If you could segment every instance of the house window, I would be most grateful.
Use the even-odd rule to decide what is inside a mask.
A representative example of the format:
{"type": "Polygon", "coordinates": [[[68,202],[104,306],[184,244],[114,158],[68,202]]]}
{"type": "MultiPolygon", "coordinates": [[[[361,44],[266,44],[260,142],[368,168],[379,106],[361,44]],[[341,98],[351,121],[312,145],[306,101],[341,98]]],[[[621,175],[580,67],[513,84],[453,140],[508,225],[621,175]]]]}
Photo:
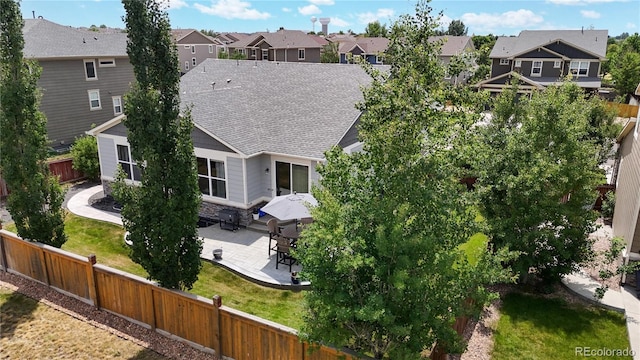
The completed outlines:
{"type": "Polygon", "coordinates": [[[298,60],[304,60],[305,58],[305,49],[298,49],[298,60]]]}
{"type": "Polygon", "coordinates": [[[185,61],[185,71],[188,71],[189,69],[190,64],[189,61],[185,61]]]}
{"type": "Polygon", "coordinates": [[[242,48],[240,49],[235,50],[237,51],[237,53],[244,55],[245,51],[246,50],[242,48]]]}
{"type": "Polygon", "coordinates": [[[533,61],[532,63],[531,76],[535,76],[539,77],[541,76],[542,66],[543,62],[541,61],[533,61]]]}
{"type": "Polygon", "coordinates": [[[376,55],[376,64],[383,64],[383,57],[379,55],[376,55]]]}
{"type": "Polygon", "coordinates": [[[197,63],[196,60],[196,58],[192,58],[192,66],[195,67],[197,63]]]}
{"type": "Polygon", "coordinates": [[[196,50],[195,45],[191,45],[191,53],[194,54],[196,53],[196,50]]]}
{"type": "Polygon", "coordinates": [[[96,90],[88,90],[88,94],[90,102],[90,110],[99,110],[101,109],[101,105],[100,96],[99,90],[95,89],[96,90]]]}
{"type": "Polygon", "coordinates": [[[256,49],[251,49],[251,57],[254,58],[256,57],[256,49]]]}
{"type": "Polygon", "coordinates": [[[122,114],[123,110],[122,104],[122,100],[121,96],[113,96],[112,99],[113,107],[114,111],[114,115],[117,115],[122,114]]]}
{"type": "Polygon", "coordinates": [[[262,52],[262,60],[268,60],[268,51],[267,49],[263,49],[262,52]]]}
{"type": "Polygon", "coordinates": [[[112,58],[110,59],[99,59],[98,64],[99,62],[99,67],[114,67],[116,66],[115,61],[116,60],[112,58]]]}
{"type": "Polygon", "coordinates": [[[84,64],[85,70],[86,80],[97,80],[97,75],[96,71],[95,62],[94,60],[84,60],[84,64]]]}
{"type": "Polygon", "coordinates": [[[307,166],[277,161],[275,162],[276,174],[276,183],[277,191],[276,195],[287,195],[294,192],[303,193],[309,192],[309,167],[307,166]]]}
{"type": "Polygon", "coordinates": [[[555,61],[554,62],[554,68],[560,68],[561,66],[561,61],[557,60],[555,61]]]}
{"type": "Polygon", "coordinates": [[[123,145],[117,144],[117,155],[118,163],[126,175],[128,180],[141,181],[141,174],[140,170],[135,161],[133,161],[131,156],[130,149],[128,145],[123,145]]]}
{"type": "Polygon", "coordinates": [[[571,74],[578,77],[584,77],[588,75],[589,62],[587,61],[572,61],[571,60],[569,69],[571,74]]]}
{"type": "Polygon", "coordinates": [[[208,45],[208,47],[209,53],[213,53],[213,45],[208,45]]]}
{"type": "Polygon", "coordinates": [[[226,199],[226,179],[225,166],[224,162],[205,158],[197,157],[198,179],[199,190],[205,195],[226,199]]]}
{"type": "Polygon", "coordinates": [[[515,65],[513,66],[520,68],[518,67],[522,67],[521,66],[522,61],[520,60],[515,60],[515,65]]]}
{"type": "Polygon", "coordinates": [[[503,58],[501,59],[500,60],[500,65],[509,65],[509,59],[503,58]]]}

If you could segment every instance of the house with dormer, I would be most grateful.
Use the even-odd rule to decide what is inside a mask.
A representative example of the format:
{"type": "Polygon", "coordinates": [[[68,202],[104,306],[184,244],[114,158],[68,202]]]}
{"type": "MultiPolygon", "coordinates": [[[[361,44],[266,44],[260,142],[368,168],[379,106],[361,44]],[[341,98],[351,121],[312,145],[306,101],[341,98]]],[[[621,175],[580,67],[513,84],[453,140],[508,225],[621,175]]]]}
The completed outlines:
{"type": "Polygon", "coordinates": [[[129,61],[127,50],[127,35],[123,32],[98,32],[78,29],[57,24],[48,20],[40,19],[25,19],[23,28],[24,58],[36,60],[43,70],[37,83],[42,95],[40,109],[47,118],[47,130],[50,147],[59,150],[68,149],[77,137],[81,136],[94,125],[102,123],[124,112],[123,96],[135,79],[132,66],[129,61]]]}
{"type": "Polygon", "coordinates": [[[525,93],[537,89],[543,89],[548,86],[562,81],[569,76],[572,80],[586,91],[595,92],[601,85],[601,64],[606,58],[608,30],[525,30],[515,37],[499,37],[496,42],[490,54],[491,68],[490,78],[475,85],[479,88],[488,90],[492,92],[500,92],[510,83],[512,78],[516,77],[521,80],[520,90],[525,93]]]}
{"type": "Polygon", "coordinates": [[[339,43],[338,54],[339,52],[339,62],[343,64],[352,63],[357,63],[357,59],[359,58],[373,65],[380,65],[384,64],[384,54],[387,49],[389,43],[389,39],[382,37],[361,37],[353,39],[352,41],[344,41],[339,43]]]}
{"type": "Polygon", "coordinates": [[[186,73],[208,58],[216,58],[220,49],[225,47],[223,43],[211,37],[205,35],[194,29],[172,29],[171,33],[174,43],[176,44],[180,67],[181,74],[186,73]]]}
{"type": "Polygon", "coordinates": [[[247,60],[258,60],[284,62],[297,62],[320,63],[323,46],[329,43],[325,40],[316,36],[309,35],[300,30],[287,30],[282,28],[275,32],[259,32],[240,40],[227,45],[230,54],[237,53],[244,55],[247,60]]]}

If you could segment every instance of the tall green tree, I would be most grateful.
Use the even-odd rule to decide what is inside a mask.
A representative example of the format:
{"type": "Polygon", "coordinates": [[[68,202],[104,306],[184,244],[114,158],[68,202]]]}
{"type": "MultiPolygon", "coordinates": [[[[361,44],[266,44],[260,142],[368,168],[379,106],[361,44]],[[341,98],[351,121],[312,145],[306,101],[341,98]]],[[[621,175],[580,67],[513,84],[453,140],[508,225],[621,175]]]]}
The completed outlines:
{"type": "Polygon", "coordinates": [[[588,236],[595,228],[596,213],[590,208],[597,196],[596,187],[604,181],[604,176],[598,167],[598,156],[597,136],[591,133],[590,117],[593,109],[600,105],[596,99],[586,99],[584,92],[574,83],[568,82],[558,87],[550,87],[542,92],[534,92],[531,99],[518,95],[516,83],[497,98],[491,123],[482,129],[481,146],[475,153],[475,167],[479,175],[476,187],[481,200],[481,211],[488,224],[491,241],[497,248],[505,246],[522,253],[512,266],[520,275],[522,280],[526,280],[532,270],[547,284],[557,281],[564,275],[574,271],[592,256],[591,243],[588,236]]]}
{"type": "Polygon", "coordinates": [[[375,21],[367,24],[364,35],[367,37],[386,37],[388,33],[388,31],[386,27],[386,25],[382,25],[379,21],[375,21]]]}
{"type": "Polygon", "coordinates": [[[339,43],[337,42],[329,42],[328,44],[323,47],[323,50],[321,54],[321,63],[338,63],[339,61],[339,52],[338,54],[339,43]]]}
{"type": "Polygon", "coordinates": [[[385,74],[364,64],[373,77],[372,85],[365,90],[358,136],[364,144],[364,151],[348,155],[337,147],[326,153],[326,163],[318,169],[322,176],[318,187],[312,189],[320,204],[311,211],[315,221],[303,234],[295,254],[301,261],[304,276],[314,285],[305,295],[306,305],[305,324],[302,330],[309,338],[371,354],[377,359],[419,359],[422,351],[431,347],[436,341],[448,351],[462,351],[461,340],[451,326],[456,317],[479,309],[463,305],[467,297],[477,300],[480,307],[490,296],[483,284],[505,280],[506,274],[484,245],[474,246],[467,242],[477,230],[474,211],[467,193],[459,184],[455,153],[465,144],[465,133],[478,118],[471,109],[477,109],[475,102],[465,103],[479,94],[448,86],[443,82],[444,68],[437,58],[437,45],[428,41],[437,24],[426,3],[418,3],[415,16],[403,15],[391,29],[389,55],[392,61],[391,74],[385,74]],[[443,106],[448,100],[459,106],[443,112],[443,106]],[[462,249],[466,246],[478,251],[471,257],[462,249]]]}
{"type": "Polygon", "coordinates": [[[189,289],[197,279],[201,268],[200,255],[202,248],[202,240],[198,238],[197,229],[198,211],[201,197],[198,187],[193,144],[190,135],[192,128],[190,113],[186,111],[180,116],[179,99],[179,77],[177,52],[171,39],[169,21],[166,12],[160,10],[158,3],[152,0],[123,0],[126,13],[125,21],[129,39],[127,49],[137,79],[132,89],[125,97],[125,118],[123,122],[127,129],[132,155],[142,170],[141,186],[128,186],[124,183],[122,170],[114,193],[123,206],[122,213],[124,225],[132,242],[131,258],[148,272],[150,278],[158,281],[161,286],[177,289],[189,289]]]}
{"type": "Polygon", "coordinates": [[[10,192],[7,202],[7,207],[16,225],[19,235],[24,238],[60,248],[67,239],[64,230],[64,212],[62,208],[64,193],[56,178],[50,174],[47,162],[48,146],[46,124],[46,118],[39,109],[40,94],[36,86],[42,70],[35,61],[28,61],[23,58],[24,41],[22,34],[23,21],[18,2],[7,0],[0,0],[0,7],[0,133],[0,166],[10,192]]]}
{"type": "Polygon", "coordinates": [[[617,57],[616,66],[611,68],[611,73],[616,89],[622,95],[627,96],[634,93],[640,81],[640,53],[631,51],[623,52],[617,57]]]}
{"type": "Polygon", "coordinates": [[[456,36],[466,36],[467,34],[468,29],[461,20],[452,20],[448,26],[447,35],[456,36]]]}

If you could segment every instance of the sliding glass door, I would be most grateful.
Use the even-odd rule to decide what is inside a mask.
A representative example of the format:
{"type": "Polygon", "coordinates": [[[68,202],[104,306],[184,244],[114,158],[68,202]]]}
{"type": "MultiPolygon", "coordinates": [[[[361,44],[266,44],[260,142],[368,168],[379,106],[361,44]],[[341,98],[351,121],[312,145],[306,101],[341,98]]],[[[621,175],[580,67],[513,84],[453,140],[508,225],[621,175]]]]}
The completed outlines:
{"type": "Polygon", "coordinates": [[[301,193],[305,193],[309,192],[309,168],[308,166],[293,164],[292,163],[276,161],[275,163],[276,173],[276,185],[277,191],[276,195],[287,195],[293,192],[301,193]]]}

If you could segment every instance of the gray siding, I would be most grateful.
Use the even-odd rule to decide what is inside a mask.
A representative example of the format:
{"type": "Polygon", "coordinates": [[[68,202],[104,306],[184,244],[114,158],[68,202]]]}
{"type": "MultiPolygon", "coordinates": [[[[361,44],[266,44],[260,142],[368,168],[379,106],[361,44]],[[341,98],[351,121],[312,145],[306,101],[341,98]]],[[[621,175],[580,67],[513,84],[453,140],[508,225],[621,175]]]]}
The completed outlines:
{"type": "Polygon", "coordinates": [[[71,144],[77,136],[81,136],[94,125],[99,125],[114,117],[112,96],[123,96],[129,88],[130,83],[134,81],[133,69],[127,58],[115,58],[116,67],[100,67],[96,58],[96,71],[98,80],[87,81],[85,77],[85,71],[83,59],[40,61],[42,69],[42,74],[38,84],[42,91],[41,109],[47,118],[47,127],[48,135],[51,146],[56,147],[71,144]],[[98,89],[100,93],[101,109],[91,111],[89,101],[88,90],[98,89]]]}
{"type": "Polygon", "coordinates": [[[107,134],[112,135],[127,137],[127,128],[121,123],[120,123],[104,131],[103,133],[107,134]]]}
{"type": "Polygon", "coordinates": [[[550,52],[543,48],[539,48],[537,49],[536,49],[518,56],[518,58],[542,58],[559,59],[559,56],[550,52]]]}
{"type": "MultiPolygon", "coordinates": [[[[572,59],[598,59],[596,57],[562,42],[555,42],[557,43],[552,43],[545,46],[547,48],[553,51],[564,55],[572,59]]],[[[601,40],[607,42],[606,38],[601,40]]]]}
{"type": "Polygon", "coordinates": [[[357,142],[358,132],[357,128],[359,124],[359,118],[351,127],[346,133],[340,141],[339,140],[338,146],[344,148],[357,142]]]}
{"type": "Polygon", "coordinates": [[[246,159],[247,185],[248,199],[249,203],[255,203],[256,200],[262,197],[271,197],[270,184],[271,178],[270,173],[265,175],[265,169],[269,167],[270,157],[266,155],[262,155],[246,159]]]}
{"type": "Polygon", "coordinates": [[[494,77],[507,73],[511,71],[511,62],[507,65],[500,65],[500,59],[493,59],[492,62],[491,72],[490,77],[494,77]]]}
{"type": "Polygon", "coordinates": [[[227,157],[227,170],[228,200],[240,203],[245,203],[244,198],[244,180],[242,163],[242,159],[227,157]]]}
{"type": "Polygon", "coordinates": [[[102,175],[115,178],[117,169],[117,162],[115,146],[114,140],[110,138],[99,137],[97,138],[98,146],[98,150],[100,155],[100,159],[102,175]]]}
{"type": "Polygon", "coordinates": [[[199,129],[194,127],[191,134],[191,139],[192,137],[194,147],[220,151],[226,152],[235,153],[234,151],[215,139],[210,136],[199,129]]]}
{"type": "Polygon", "coordinates": [[[632,243],[631,248],[631,252],[640,252],[640,222],[638,220],[640,208],[640,134],[636,140],[632,131],[624,139],[621,145],[620,154],[622,161],[619,168],[616,193],[616,202],[613,220],[613,228],[614,236],[619,236],[624,238],[627,244],[632,243]]]}
{"type": "Polygon", "coordinates": [[[310,168],[310,172],[311,184],[313,185],[317,185],[320,178],[320,176],[316,168],[318,166],[318,162],[312,160],[310,168]]]}

